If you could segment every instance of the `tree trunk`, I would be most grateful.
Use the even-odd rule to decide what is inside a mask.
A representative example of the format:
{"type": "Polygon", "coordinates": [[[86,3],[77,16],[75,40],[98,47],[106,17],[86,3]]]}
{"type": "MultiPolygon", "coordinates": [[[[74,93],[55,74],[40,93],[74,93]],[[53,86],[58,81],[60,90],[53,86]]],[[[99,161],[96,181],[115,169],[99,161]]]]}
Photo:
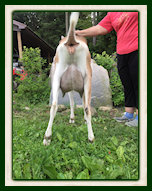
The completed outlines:
{"type": "MultiPolygon", "coordinates": [[[[96,12],[93,12],[93,26],[97,25],[96,24],[96,12]]],[[[96,44],[96,37],[93,37],[93,46],[97,45],[96,44]]]]}
{"type": "Polygon", "coordinates": [[[65,12],[65,22],[66,32],[66,36],[68,32],[68,12],[65,12]]]}

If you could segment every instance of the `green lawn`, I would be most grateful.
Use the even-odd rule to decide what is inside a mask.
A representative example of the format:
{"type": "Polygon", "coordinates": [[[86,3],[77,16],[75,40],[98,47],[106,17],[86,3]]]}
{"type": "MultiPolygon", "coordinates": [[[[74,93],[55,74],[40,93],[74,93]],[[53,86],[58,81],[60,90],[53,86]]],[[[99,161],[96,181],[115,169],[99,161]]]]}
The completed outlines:
{"type": "Polygon", "coordinates": [[[13,108],[13,179],[20,179],[18,180],[27,179],[43,180],[50,179],[138,179],[138,128],[128,127],[123,124],[119,123],[112,119],[114,116],[122,114],[122,109],[115,109],[111,111],[97,111],[96,115],[92,117],[92,124],[95,137],[95,142],[91,144],[88,142],[87,133],[87,127],[84,122],[82,109],[75,109],[75,124],[69,124],[69,109],[62,112],[58,112],[54,121],[52,141],[50,146],[43,146],[42,142],[49,118],[49,107],[44,104],[35,105],[28,106],[30,110],[25,109],[26,105],[14,104],[13,108]]]}

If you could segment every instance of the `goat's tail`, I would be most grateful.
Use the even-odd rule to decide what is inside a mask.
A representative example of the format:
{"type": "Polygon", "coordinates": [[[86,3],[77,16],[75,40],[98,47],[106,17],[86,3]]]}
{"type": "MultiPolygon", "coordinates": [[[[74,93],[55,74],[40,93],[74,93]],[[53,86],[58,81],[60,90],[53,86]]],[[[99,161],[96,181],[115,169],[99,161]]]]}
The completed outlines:
{"type": "Polygon", "coordinates": [[[79,12],[72,12],[70,18],[70,25],[67,37],[67,43],[66,41],[65,45],[72,46],[78,44],[76,41],[75,36],[75,28],[78,21],[79,16],[79,12]]]}

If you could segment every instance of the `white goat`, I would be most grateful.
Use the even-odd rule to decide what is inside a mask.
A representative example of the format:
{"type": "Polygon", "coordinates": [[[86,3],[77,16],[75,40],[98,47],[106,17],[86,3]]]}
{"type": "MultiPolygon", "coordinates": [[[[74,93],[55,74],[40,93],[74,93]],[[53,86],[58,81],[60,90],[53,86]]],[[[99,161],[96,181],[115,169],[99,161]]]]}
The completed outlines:
{"type": "Polygon", "coordinates": [[[69,31],[67,37],[63,37],[60,42],[57,48],[52,67],[52,104],[50,112],[50,118],[47,129],[44,136],[43,145],[49,145],[51,141],[52,131],[52,127],[53,121],[57,111],[58,97],[60,87],[64,95],[67,91],[69,95],[71,111],[69,123],[74,123],[74,108],[73,91],[77,91],[83,99],[84,117],[87,123],[88,131],[88,138],[90,142],[93,142],[94,138],[91,122],[91,112],[90,108],[91,96],[91,83],[92,77],[91,62],[91,58],[89,50],[87,44],[86,39],[83,37],[75,36],[75,29],[79,16],[79,12],[73,12],[70,17],[70,24],[69,31]]]}

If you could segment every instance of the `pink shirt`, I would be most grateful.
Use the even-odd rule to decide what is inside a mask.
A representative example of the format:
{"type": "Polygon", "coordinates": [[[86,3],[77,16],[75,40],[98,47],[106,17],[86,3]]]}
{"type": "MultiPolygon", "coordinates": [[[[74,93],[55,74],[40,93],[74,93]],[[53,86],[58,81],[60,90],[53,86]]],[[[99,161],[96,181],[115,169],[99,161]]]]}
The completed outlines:
{"type": "Polygon", "coordinates": [[[117,35],[117,53],[120,54],[127,54],[136,50],[138,50],[138,12],[108,12],[108,13],[98,24],[108,30],[108,32],[110,32],[114,29],[116,31],[117,35]]]}

